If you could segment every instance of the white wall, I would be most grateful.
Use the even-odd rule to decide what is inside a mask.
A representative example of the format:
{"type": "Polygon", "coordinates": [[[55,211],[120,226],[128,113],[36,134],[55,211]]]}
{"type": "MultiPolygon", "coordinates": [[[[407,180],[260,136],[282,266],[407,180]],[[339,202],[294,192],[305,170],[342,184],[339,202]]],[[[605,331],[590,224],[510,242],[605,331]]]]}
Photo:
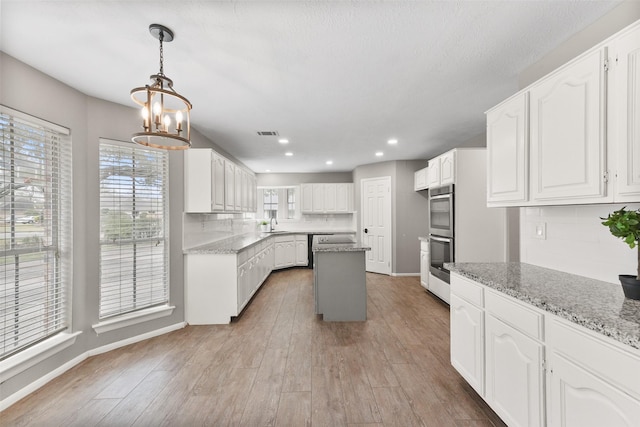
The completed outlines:
{"type": "Polygon", "coordinates": [[[521,261],[532,264],[618,284],[618,274],[636,274],[637,262],[637,249],[632,250],[623,241],[612,236],[607,227],[601,225],[601,217],[606,217],[611,212],[625,205],[629,210],[640,208],[640,204],[612,205],[604,205],[521,208],[521,261]],[[546,240],[534,237],[537,224],[546,225],[546,240]]]}

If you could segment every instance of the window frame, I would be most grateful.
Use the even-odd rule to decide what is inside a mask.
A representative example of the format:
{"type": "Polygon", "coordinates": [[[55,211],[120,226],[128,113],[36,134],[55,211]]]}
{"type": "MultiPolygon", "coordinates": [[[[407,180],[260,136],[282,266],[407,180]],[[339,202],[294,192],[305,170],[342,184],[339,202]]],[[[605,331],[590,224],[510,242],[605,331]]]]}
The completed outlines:
{"type": "MultiPolygon", "coordinates": [[[[161,163],[163,164],[162,179],[163,185],[162,192],[163,196],[162,215],[162,236],[142,237],[137,238],[133,232],[131,238],[108,242],[102,238],[103,228],[103,215],[102,196],[100,201],[101,207],[100,228],[101,232],[99,256],[100,273],[99,278],[99,295],[98,322],[92,326],[97,333],[101,333],[161,317],[171,315],[176,306],[170,306],[170,246],[169,223],[170,219],[169,180],[169,156],[167,151],[133,144],[134,143],[102,138],[100,138],[99,163],[102,168],[103,145],[125,151],[131,150],[133,162],[136,152],[152,153],[162,157],[161,163]],[[123,247],[140,243],[152,243],[156,241],[162,241],[163,253],[162,252],[163,264],[162,291],[165,295],[161,301],[153,301],[134,307],[107,312],[103,312],[103,262],[104,248],[108,245],[116,245],[123,247]]],[[[136,217],[136,211],[132,211],[132,217],[136,217]]],[[[100,194],[102,195],[102,185],[100,194]]],[[[121,281],[119,286],[123,286],[121,281]]]]}

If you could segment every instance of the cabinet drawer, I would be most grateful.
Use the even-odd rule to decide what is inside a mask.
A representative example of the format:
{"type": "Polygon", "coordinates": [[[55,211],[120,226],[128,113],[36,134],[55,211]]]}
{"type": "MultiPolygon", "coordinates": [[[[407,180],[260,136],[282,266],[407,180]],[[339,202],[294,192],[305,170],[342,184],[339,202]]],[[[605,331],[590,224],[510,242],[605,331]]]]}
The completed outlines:
{"type": "Polygon", "coordinates": [[[589,330],[552,315],[546,315],[546,344],[551,351],[565,355],[566,357],[579,363],[582,367],[640,400],[640,350],[626,346],[589,330]]]}
{"type": "Polygon", "coordinates": [[[485,296],[485,309],[494,316],[523,333],[535,339],[539,340],[543,340],[543,315],[515,300],[487,289],[485,296]]]}
{"type": "Polygon", "coordinates": [[[451,274],[451,293],[456,295],[473,304],[481,308],[483,307],[483,286],[470,280],[455,274],[451,274]]]}

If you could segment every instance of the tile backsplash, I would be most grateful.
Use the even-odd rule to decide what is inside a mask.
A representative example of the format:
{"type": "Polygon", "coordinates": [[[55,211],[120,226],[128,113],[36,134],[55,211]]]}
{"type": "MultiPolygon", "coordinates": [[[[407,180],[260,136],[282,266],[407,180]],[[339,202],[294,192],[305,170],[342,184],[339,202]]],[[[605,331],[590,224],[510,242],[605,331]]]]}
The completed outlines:
{"type": "MultiPolygon", "coordinates": [[[[247,218],[242,214],[183,214],[183,248],[191,248],[237,235],[260,231],[258,219],[247,218]]],[[[356,231],[355,217],[351,214],[315,214],[313,215],[304,215],[299,219],[280,219],[275,227],[278,230],[307,232],[314,231],[325,231],[329,232],[346,231],[356,231]]]]}
{"type": "Polygon", "coordinates": [[[640,208],[640,204],[632,203],[628,204],[617,204],[574,206],[529,207],[520,209],[520,241],[521,261],[527,263],[618,284],[618,274],[636,274],[637,266],[637,248],[632,250],[621,239],[613,237],[607,228],[601,224],[601,217],[605,217],[611,212],[625,206],[630,210],[640,208]]]}

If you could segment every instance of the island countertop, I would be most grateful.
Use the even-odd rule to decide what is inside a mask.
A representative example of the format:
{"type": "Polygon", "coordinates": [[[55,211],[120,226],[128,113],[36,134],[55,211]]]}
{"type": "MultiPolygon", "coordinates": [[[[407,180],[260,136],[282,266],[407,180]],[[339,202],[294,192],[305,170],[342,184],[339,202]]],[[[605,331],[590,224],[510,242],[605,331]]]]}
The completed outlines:
{"type": "Polygon", "coordinates": [[[345,252],[368,251],[372,249],[368,246],[365,246],[355,241],[355,239],[351,239],[346,236],[340,236],[336,239],[330,239],[334,236],[315,236],[312,245],[313,252],[345,252]],[[339,238],[344,237],[346,238],[339,238]]]}
{"type": "Polygon", "coordinates": [[[541,309],[640,350],[640,301],[625,298],[620,285],[601,281],[528,264],[527,263],[450,263],[445,265],[450,271],[477,282],[541,309]]]}

